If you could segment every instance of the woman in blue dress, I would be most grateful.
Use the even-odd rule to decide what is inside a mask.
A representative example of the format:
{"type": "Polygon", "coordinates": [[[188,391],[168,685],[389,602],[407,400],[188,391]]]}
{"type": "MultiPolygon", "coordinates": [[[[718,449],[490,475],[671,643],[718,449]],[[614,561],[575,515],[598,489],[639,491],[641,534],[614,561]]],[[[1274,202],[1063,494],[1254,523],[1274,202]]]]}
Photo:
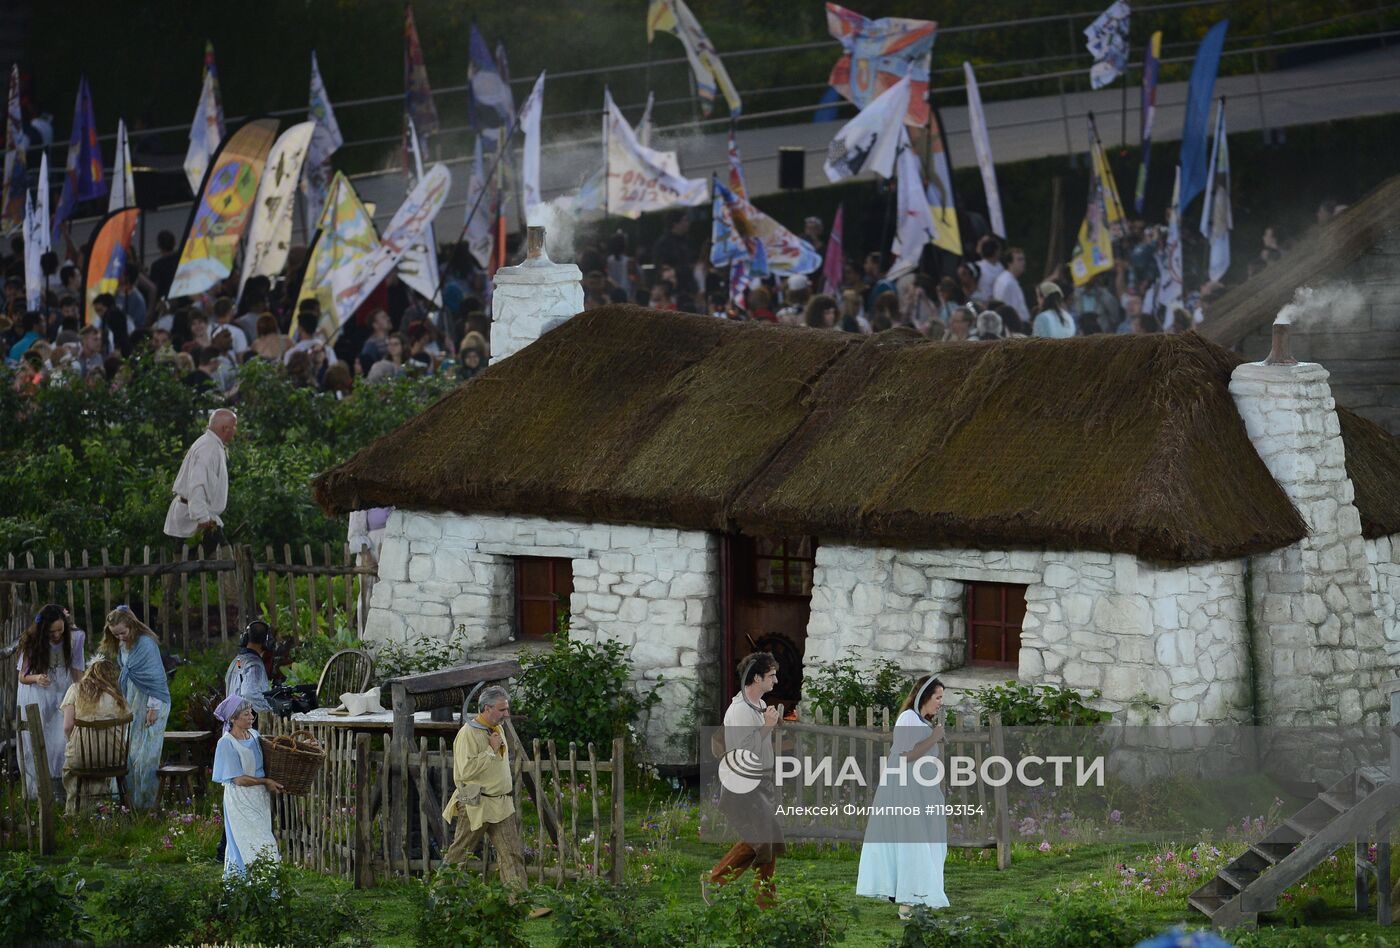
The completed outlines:
{"type": "Polygon", "coordinates": [[[919,679],[901,706],[894,731],[893,741],[873,803],[876,810],[867,823],[858,872],[857,895],[890,899],[898,903],[900,918],[908,918],[915,903],[938,909],[950,905],[944,890],[943,872],[947,849],[946,817],[940,810],[945,798],[932,778],[938,774],[929,761],[937,759],[936,745],[943,741],[943,726],[933,724],[943,701],[944,686],[936,677],[928,676],[919,679]]]}
{"type": "Polygon", "coordinates": [[[137,618],[129,607],[121,605],[108,614],[101,651],[109,657],[117,660],[120,667],[120,686],[134,717],[131,728],[127,779],[129,796],[134,809],[149,809],[154,805],[165,730],[171,707],[171,700],[167,677],[156,634],[137,618]]]}
{"type": "Polygon", "coordinates": [[[225,831],[224,876],[245,874],[247,864],[257,859],[280,860],[272,827],[271,794],[282,792],[282,784],[266,777],[259,733],[252,727],[256,715],[250,701],[237,695],[229,695],[215,710],[215,715],[225,722],[225,731],[216,745],[212,780],[223,785],[223,823],[225,831]]]}
{"type": "MultiPolygon", "coordinates": [[[[34,624],[26,629],[19,643],[17,666],[18,677],[17,702],[22,717],[27,706],[33,704],[38,706],[46,757],[41,766],[48,768],[56,793],[63,790],[62,777],[66,743],[61,702],[69,687],[82,678],[85,665],[84,654],[85,640],[83,630],[75,628],[66,610],[58,604],[47,604],[36,614],[34,624]]],[[[30,747],[29,734],[25,731],[21,733],[20,753],[27,797],[37,799],[37,765],[30,747]]]]}

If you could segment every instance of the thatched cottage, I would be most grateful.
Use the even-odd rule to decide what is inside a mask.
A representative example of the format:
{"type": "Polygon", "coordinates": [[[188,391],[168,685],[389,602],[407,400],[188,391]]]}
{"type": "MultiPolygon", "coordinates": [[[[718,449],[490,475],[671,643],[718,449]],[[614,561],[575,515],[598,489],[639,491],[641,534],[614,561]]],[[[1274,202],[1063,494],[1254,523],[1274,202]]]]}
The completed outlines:
{"type": "Polygon", "coordinates": [[[1400,584],[1400,444],[1378,426],[1334,405],[1321,367],[1250,365],[1194,334],[937,344],[897,332],[868,337],[612,306],[569,319],[315,481],[315,496],[330,513],[393,504],[367,628],[371,636],[444,635],[461,624],[480,648],[545,634],[566,609],[574,636],[607,636],[627,643],[642,678],[667,680],[648,738],[662,761],[679,762],[664,737],[717,714],[733,687],[734,662],[756,647],[775,651],[782,662],[780,698],[797,699],[803,665],[853,654],[965,681],[1007,677],[1102,691],[1106,707],[1160,723],[1324,723],[1375,719],[1400,649],[1395,600],[1400,584]]]}

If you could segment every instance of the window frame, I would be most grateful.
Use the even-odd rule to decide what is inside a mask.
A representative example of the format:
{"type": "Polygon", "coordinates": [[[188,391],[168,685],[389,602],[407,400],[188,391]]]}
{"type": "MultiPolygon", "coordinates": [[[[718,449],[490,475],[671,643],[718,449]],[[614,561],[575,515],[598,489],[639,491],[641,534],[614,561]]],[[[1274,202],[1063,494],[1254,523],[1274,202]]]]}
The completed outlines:
{"type": "Polygon", "coordinates": [[[560,557],[514,556],[512,560],[514,581],[513,600],[514,639],[518,641],[546,641],[552,636],[557,625],[560,612],[567,614],[571,611],[570,600],[573,590],[573,559],[560,557]],[[553,604],[550,628],[545,632],[526,632],[525,605],[531,603],[546,602],[553,604]],[[549,570],[548,592],[543,593],[525,593],[524,573],[531,565],[548,564],[549,570]]]}
{"type": "Polygon", "coordinates": [[[964,596],[964,609],[966,633],[966,664],[970,666],[1007,668],[1018,668],[1021,635],[1025,613],[1025,596],[1029,586],[1015,583],[970,581],[965,583],[964,596]],[[982,617],[978,615],[976,604],[978,589],[996,589],[999,594],[995,617],[982,617]],[[978,658],[976,645],[987,641],[981,637],[990,633],[996,635],[999,659],[978,658]],[[1021,620],[1015,623],[1009,619],[1012,595],[1020,595],[1021,620]]]}

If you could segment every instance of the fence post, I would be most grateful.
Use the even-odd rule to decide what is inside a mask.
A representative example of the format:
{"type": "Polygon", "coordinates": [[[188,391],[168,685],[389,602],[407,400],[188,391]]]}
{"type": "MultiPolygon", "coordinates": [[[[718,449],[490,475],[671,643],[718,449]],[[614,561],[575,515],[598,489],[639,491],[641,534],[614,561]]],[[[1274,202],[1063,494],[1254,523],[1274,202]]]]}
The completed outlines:
{"type": "Polygon", "coordinates": [[[372,787],[370,766],[371,754],[371,739],[369,734],[359,733],[355,740],[355,785],[356,791],[354,833],[354,888],[368,888],[374,885],[372,842],[372,787]]]}
{"type": "Polygon", "coordinates": [[[254,578],[254,560],[252,547],[247,544],[239,544],[233,547],[235,570],[235,581],[236,599],[239,617],[239,625],[245,626],[256,617],[256,600],[254,578]]]}
{"type": "Polygon", "coordinates": [[[394,718],[389,758],[387,764],[390,774],[389,818],[390,824],[389,847],[389,863],[394,870],[402,865],[405,877],[410,874],[408,866],[408,811],[409,779],[408,764],[413,733],[414,705],[403,682],[395,682],[391,689],[394,718]]]}
{"type": "Polygon", "coordinates": [[[624,803],[624,757],[623,742],[621,738],[613,738],[612,795],[612,849],[610,871],[611,883],[620,885],[623,881],[625,850],[624,803]]]}
{"type": "MultiPolygon", "coordinates": [[[[1011,868],[1011,846],[1008,795],[1004,782],[993,789],[993,803],[996,811],[994,824],[996,837],[997,867],[999,871],[1011,868]]],[[[991,756],[1006,758],[1000,712],[994,712],[989,715],[990,746],[991,756]]]]}
{"type": "Polygon", "coordinates": [[[36,788],[39,808],[40,855],[51,855],[55,848],[54,807],[54,794],[51,775],[49,771],[42,727],[38,704],[30,703],[25,708],[25,727],[30,739],[31,761],[34,767],[36,788]]]}

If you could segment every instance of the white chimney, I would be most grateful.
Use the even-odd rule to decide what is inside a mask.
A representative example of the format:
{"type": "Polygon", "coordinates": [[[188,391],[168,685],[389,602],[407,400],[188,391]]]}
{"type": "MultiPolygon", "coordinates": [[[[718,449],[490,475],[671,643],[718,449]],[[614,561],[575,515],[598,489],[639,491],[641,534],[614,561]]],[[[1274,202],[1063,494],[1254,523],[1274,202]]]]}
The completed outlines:
{"type": "Polygon", "coordinates": [[[581,284],[581,272],[575,264],[557,264],[550,261],[544,250],[545,227],[531,225],[527,230],[527,258],[521,265],[500,268],[495,274],[492,305],[491,362],[495,363],[517,352],[563,321],[583,310],[584,296],[581,284]]]}

